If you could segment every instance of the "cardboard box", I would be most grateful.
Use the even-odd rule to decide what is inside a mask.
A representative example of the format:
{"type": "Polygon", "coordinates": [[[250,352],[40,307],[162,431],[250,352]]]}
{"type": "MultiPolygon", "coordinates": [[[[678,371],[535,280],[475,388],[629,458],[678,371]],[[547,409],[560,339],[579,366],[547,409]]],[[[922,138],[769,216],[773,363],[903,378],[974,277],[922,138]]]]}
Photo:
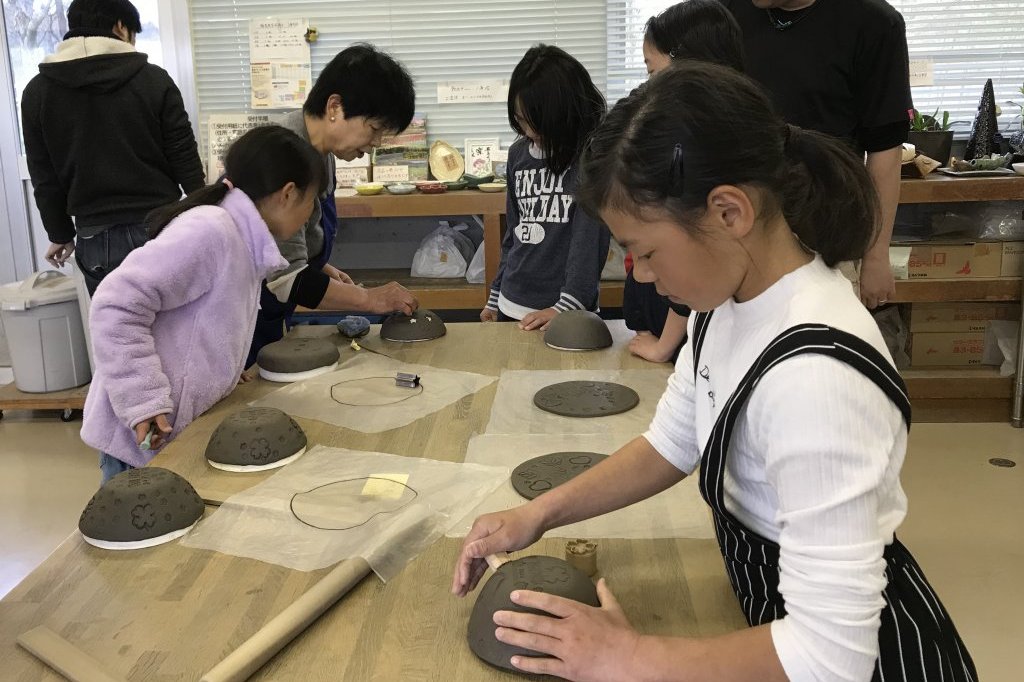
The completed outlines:
{"type": "Polygon", "coordinates": [[[909,271],[909,279],[950,279],[999,277],[1002,268],[1003,252],[1002,244],[998,243],[981,242],[970,244],[933,244],[912,246],[908,267],[909,271]]]}
{"type": "Polygon", "coordinates": [[[1003,250],[1001,272],[1001,277],[1021,277],[1024,273],[1024,242],[1006,242],[1002,244],[1003,250]]]}
{"type": "Polygon", "coordinates": [[[985,344],[985,332],[945,332],[939,333],[923,332],[911,334],[911,367],[980,365],[983,359],[985,344]]]}
{"type": "Polygon", "coordinates": [[[1021,308],[1019,304],[1013,303],[983,302],[970,303],[945,302],[941,303],[915,303],[911,305],[910,328],[911,333],[926,332],[985,332],[988,322],[992,320],[1014,321],[1020,319],[1021,308]]]}

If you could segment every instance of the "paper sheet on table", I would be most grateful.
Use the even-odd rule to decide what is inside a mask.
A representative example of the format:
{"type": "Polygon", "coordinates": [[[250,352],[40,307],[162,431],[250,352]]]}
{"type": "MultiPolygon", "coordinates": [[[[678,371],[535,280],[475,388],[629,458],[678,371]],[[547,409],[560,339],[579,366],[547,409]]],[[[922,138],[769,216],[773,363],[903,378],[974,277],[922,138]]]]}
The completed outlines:
{"type": "Polygon", "coordinates": [[[226,500],[220,508],[204,520],[182,541],[185,546],[255,559],[303,571],[321,569],[348,558],[364,557],[381,579],[386,581],[398,574],[407,563],[432,544],[509,477],[508,468],[445,462],[413,457],[318,446],[263,482],[226,500]]]}
{"type": "MultiPolygon", "coordinates": [[[[714,537],[709,509],[700,495],[696,478],[691,476],[666,491],[632,506],[595,518],[549,531],[545,537],[576,538],[620,538],[633,539],[688,538],[704,539],[714,537]]],[[[556,452],[588,452],[610,454],[635,437],[630,435],[526,435],[484,434],[470,440],[465,461],[469,463],[504,467],[511,470],[528,459],[556,452]]],[[[449,537],[465,537],[474,519],[481,514],[513,508],[526,502],[514,489],[507,478],[498,488],[469,514],[447,532],[449,537]]]]}
{"type": "Polygon", "coordinates": [[[508,370],[502,372],[486,433],[521,434],[539,433],[548,434],[619,434],[637,436],[646,431],[654,415],[658,401],[664,392],[671,372],[670,368],[636,370],[508,370]],[[562,417],[544,411],[534,405],[533,400],[537,391],[549,385],[569,381],[603,381],[621,384],[636,390],[641,401],[635,408],[622,414],[605,417],[587,418],[562,417]]]}
{"type": "Polygon", "coordinates": [[[360,355],[347,362],[337,371],[288,385],[252,403],[253,406],[278,408],[292,415],[317,420],[366,433],[376,433],[402,427],[431,414],[481,389],[495,381],[494,377],[415,364],[409,364],[376,355],[360,355]],[[394,379],[397,372],[418,374],[422,390],[396,386],[394,379]]]}

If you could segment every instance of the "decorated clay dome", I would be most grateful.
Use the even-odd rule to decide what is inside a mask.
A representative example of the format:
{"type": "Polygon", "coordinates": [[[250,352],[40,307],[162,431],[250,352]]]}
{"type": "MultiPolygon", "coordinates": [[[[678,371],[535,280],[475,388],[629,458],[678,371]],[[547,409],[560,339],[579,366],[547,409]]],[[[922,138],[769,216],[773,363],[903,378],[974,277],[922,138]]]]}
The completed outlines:
{"type": "Polygon", "coordinates": [[[204,503],[195,490],[184,478],[166,469],[155,467],[146,467],[126,471],[114,477],[98,490],[81,514],[78,527],[88,544],[107,549],[136,549],[165,543],[184,535],[203,515],[204,503]]]}
{"type": "Polygon", "coordinates": [[[410,316],[398,314],[391,316],[383,322],[380,333],[382,338],[389,341],[406,342],[412,342],[432,340],[444,336],[446,332],[446,327],[440,316],[429,310],[420,309],[410,316]]]}
{"type": "Polygon", "coordinates": [[[611,346],[613,342],[611,334],[605,322],[595,313],[588,311],[577,310],[559,313],[551,320],[545,333],[544,340],[547,345],[555,349],[573,351],[586,351],[606,348],[611,346]]]}
{"type": "Polygon", "coordinates": [[[511,657],[516,655],[537,656],[537,652],[505,644],[495,638],[494,612],[505,610],[532,613],[538,612],[512,603],[510,595],[515,590],[522,589],[543,592],[575,600],[596,607],[599,603],[595,586],[585,574],[563,560],[539,555],[526,557],[503,564],[481,589],[469,621],[467,633],[470,650],[485,662],[497,667],[520,672],[511,665],[511,657]]]}
{"type": "Polygon", "coordinates": [[[341,356],[334,342],[328,339],[316,338],[288,338],[262,347],[257,358],[261,376],[267,380],[286,383],[304,379],[333,370],[341,356]]]}
{"type": "Polygon", "coordinates": [[[305,434],[299,426],[289,415],[275,408],[260,407],[243,409],[228,416],[215,430],[206,449],[206,457],[211,466],[228,471],[246,472],[267,470],[283,466],[295,460],[305,452],[307,441],[305,434]]]}

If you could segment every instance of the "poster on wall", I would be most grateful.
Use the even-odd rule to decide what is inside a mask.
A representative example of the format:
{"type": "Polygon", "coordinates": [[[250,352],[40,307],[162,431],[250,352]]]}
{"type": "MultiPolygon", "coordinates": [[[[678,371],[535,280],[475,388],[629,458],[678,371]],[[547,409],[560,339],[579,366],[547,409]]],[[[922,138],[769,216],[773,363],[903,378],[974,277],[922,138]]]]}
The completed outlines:
{"type": "Polygon", "coordinates": [[[492,163],[500,147],[498,138],[466,138],[464,142],[464,156],[467,175],[479,176],[485,176],[492,173],[492,163]]]}
{"type": "Polygon", "coordinates": [[[271,114],[211,114],[208,119],[208,146],[207,179],[211,182],[222,175],[224,171],[223,160],[229,145],[240,135],[253,128],[271,123],[271,114]]]}
{"type": "Polygon", "coordinates": [[[265,17],[250,20],[250,51],[251,107],[255,109],[293,109],[301,107],[311,86],[311,61],[309,45],[305,39],[307,24],[305,19],[265,17]]]}

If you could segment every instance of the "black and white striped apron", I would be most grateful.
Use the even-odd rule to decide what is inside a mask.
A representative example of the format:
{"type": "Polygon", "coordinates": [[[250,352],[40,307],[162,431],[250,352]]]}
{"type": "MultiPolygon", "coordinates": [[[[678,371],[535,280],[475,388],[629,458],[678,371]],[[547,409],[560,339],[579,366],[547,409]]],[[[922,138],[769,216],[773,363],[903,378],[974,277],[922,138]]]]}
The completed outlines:
{"type": "MultiPolygon", "coordinates": [[[[750,627],[765,624],[786,616],[785,603],[779,591],[779,545],[749,530],[726,507],[723,487],[730,437],[742,408],[763,375],[780,362],[797,355],[812,353],[830,356],[857,369],[879,387],[901,411],[909,429],[912,413],[903,380],[893,366],[867,342],[850,334],[824,325],[805,324],[788,329],[771,342],[751,366],[718,416],[702,456],[699,487],[702,495],[713,511],[716,535],[731,583],[750,627]]],[[[951,619],[909,551],[895,538],[884,550],[887,585],[883,593],[886,605],[881,614],[880,651],[872,682],[978,682],[975,666],[951,619]]],[[[712,313],[697,313],[694,320],[693,349],[696,382],[701,350],[712,313]]]]}

